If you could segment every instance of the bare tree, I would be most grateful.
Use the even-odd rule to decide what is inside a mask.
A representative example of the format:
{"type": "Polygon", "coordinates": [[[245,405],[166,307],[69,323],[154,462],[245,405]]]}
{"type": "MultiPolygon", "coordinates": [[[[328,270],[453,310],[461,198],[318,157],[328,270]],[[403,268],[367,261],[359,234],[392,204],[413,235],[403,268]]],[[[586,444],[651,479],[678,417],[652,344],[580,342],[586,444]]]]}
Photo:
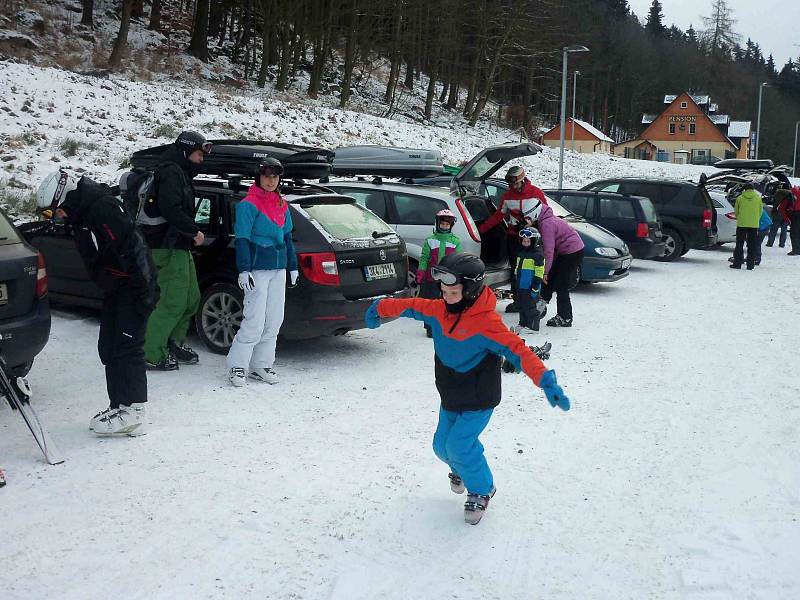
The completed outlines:
{"type": "Polygon", "coordinates": [[[89,27],[93,27],[93,20],[94,0],[82,0],[82,16],[81,20],[80,25],[89,27]]]}
{"type": "Polygon", "coordinates": [[[725,47],[732,48],[741,42],[741,36],[732,29],[737,21],[733,16],[733,12],[727,4],[726,0],[712,0],[711,16],[703,17],[705,28],[702,33],[702,37],[707,46],[712,57],[716,57],[719,51],[725,47]]]}
{"type": "Polygon", "coordinates": [[[123,0],[120,27],[109,61],[109,67],[113,70],[119,67],[123,53],[127,46],[127,41],[133,4],[134,0],[123,0]]]}
{"type": "Polygon", "coordinates": [[[208,45],[209,0],[197,0],[193,30],[188,52],[203,62],[208,62],[209,58],[208,45]]]}
{"type": "Polygon", "coordinates": [[[162,0],[153,0],[151,8],[149,24],[148,25],[148,29],[155,31],[159,31],[161,26],[161,20],[162,0]]]}

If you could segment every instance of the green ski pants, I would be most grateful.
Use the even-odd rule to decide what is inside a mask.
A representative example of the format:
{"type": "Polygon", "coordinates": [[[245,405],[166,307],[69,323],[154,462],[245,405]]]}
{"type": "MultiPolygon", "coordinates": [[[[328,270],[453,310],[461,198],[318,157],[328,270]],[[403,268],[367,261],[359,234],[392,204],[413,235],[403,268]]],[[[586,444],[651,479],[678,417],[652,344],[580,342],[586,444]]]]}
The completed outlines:
{"type": "Polygon", "coordinates": [[[190,323],[198,309],[201,298],[193,259],[189,250],[152,249],[152,256],[158,271],[158,282],[160,289],[160,296],[157,306],[148,319],[144,348],[145,359],[150,362],[159,363],[168,356],[168,340],[173,340],[180,345],[184,343],[190,323]]]}

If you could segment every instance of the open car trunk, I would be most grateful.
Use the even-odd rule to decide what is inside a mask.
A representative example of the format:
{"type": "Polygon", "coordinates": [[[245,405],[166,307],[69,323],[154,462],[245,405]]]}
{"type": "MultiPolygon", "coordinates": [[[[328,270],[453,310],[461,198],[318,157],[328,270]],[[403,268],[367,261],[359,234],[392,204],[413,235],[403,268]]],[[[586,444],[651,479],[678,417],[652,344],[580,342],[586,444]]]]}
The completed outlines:
{"type": "MultiPolygon", "coordinates": [[[[481,258],[488,269],[500,269],[508,266],[507,237],[502,222],[485,233],[481,233],[481,258]]],[[[464,205],[478,227],[494,213],[496,208],[488,198],[478,195],[469,195],[463,199],[464,205]]]]}

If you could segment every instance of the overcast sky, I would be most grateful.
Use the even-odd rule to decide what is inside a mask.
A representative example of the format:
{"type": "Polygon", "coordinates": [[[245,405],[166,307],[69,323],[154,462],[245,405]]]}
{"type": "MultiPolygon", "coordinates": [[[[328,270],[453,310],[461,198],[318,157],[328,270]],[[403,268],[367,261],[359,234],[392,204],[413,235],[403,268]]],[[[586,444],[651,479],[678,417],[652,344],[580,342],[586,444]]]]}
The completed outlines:
{"type": "MultiPolygon", "coordinates": [[[[735,29],[742,37],[742,43],[746,42],[748,37],[759,44],[765,57],[772,53],[778,70],[782,68],[791,57],[795,61],[800,54],[800,0],[726,0],[737,21],[735,29]]],[[[712,0],[660,0],[664,17],[663,24],[668,27],[673,24],[685,31],[692,25],[697,32],[703,28],[702,17],[710,15],[712,0]]],[[[643,20],[647,17],[652,0],[628,0],[631,10],[643,20]]]]}

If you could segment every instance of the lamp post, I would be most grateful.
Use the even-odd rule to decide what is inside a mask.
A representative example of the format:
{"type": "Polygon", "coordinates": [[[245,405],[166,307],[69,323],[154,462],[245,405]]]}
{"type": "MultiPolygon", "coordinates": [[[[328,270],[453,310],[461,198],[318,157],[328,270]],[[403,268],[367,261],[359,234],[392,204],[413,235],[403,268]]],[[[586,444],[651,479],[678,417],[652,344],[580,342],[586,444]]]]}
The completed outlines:
{"type": "Polygon", "coordinates": [[[577,76],[580,75],[580,71],[576,70],[574,73],[573,84],[572,112],[571,140],[571,151],[574,152],[574,132],[576,112],[576,90],[577,76]]]}
{"type": "Polygon", "coordinates": [[[799,126],[800,128],[800,121],[796,121],[795,135],[794,150],[792,168],[792,172],[794,178],[796,176],[797,158],[798,131],[799,126]]]}
{"type": "Polygon", "coordinates": [[[760,126],[761,118],[762,96],[763,88],[768,86],[768,82],[762,82],[759,87],[759,100],[758,104],[757,127],[756,143],[755,152],[755,159],[759,159],[760,139],[760,126]]]}
{"type": "Polygon", "coordinates": [[[587,52],[590,50],[584,46],[578,45],[572,45],[563,47],[562,83],[561,98],[560,133],[560,147],[559,168],[558,189],[563,189],[563,168],[565,137],[565,120],[566,108],[567,80],[568,74],[567,69],[568,61],[568,54],[574,52],[587,52]]]}

